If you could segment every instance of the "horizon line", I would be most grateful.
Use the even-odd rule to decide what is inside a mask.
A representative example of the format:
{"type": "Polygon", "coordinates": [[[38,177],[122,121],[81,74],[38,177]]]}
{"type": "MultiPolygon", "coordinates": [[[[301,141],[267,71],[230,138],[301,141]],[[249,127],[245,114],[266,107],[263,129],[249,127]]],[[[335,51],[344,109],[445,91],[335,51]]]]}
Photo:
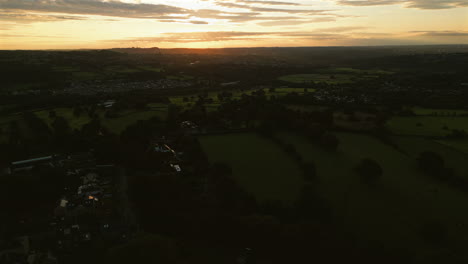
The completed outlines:
{"type": "Polygon", "coordinates": [[[179,49],[202,50],[208,50],[231,49],[240,49],[271,48],[367,48],[390,47],[414,47],[447,46],[468,46],[468,44],[458,43],[448,43],[446,44],[399,44],[377,45],[354,45],[346,46],[340,45],[332,46],[269,46],[247,47],[241,47],[243,46],[235,47],[207,48],[183,48],[185,47],[174,48],[146,47],[122,47],[100,48],[90,48],[52,49],[0,49],[0,51],[81,51],[101,50],[124,49],[152,49],[157,48],[161,50],[175,50],[179,49]]]}

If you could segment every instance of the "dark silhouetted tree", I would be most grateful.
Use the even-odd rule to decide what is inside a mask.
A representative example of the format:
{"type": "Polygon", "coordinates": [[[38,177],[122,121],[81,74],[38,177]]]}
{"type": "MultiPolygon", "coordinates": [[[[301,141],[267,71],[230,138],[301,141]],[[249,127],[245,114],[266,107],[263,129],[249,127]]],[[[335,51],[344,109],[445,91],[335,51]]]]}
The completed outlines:
{"type": "Polygon", "coordinates": [[[442,157],[438,154],[434,152],[428,151],[426,151],[421,153],[417,159],[417,162],[420,169],[426,174],[430,176],[437,177],[442,177],[444,173],[445,169],[445,163],[442,157]]]}
{"type": "Polygon", "coordinates": [[[356,172],[360,175],[361,181],[366,184],[375,184],[381,177],[383,173],[383,171],[380,165],[374,160],[367,158],[361,161],[355,168],[356,172]]]}
{"type": "Polygon", "coordinates": [[[320,140],[320,144],[326,149],[336,151],[337,149],[339,144],[339,140],[335,135],[330,133],[327,133],[323,135],[320,140]]]}
{"type": "Polygon", "coordinates": [[[311,181],[315,180],[317,176],[316,173],[316,167],[314,163],[315,162],[310,161],[302,164],[303,174],[305,180],[307,181],[311,181]]]}

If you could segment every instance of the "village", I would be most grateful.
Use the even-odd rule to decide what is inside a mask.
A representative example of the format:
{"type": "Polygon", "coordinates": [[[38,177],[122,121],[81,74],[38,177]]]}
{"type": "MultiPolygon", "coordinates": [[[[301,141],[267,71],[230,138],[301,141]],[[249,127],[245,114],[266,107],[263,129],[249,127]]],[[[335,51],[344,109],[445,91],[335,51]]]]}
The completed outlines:
{"type": "MultiPolygon", "coordinates": [[[[93,149],[87,152],[67,154],[57,154],[30,159],[12,162],[9,167],[1,169],[2,177],[16,177],[20,174],[26,175],[35,173],[36,168],[43,167],[62,172],[66,183],[61,196],[56,199],[54,211],[48,213],[49,220],[33,230],[21,227],[29,219],[18,219],[19,230],[9,239],[0,238],[0,263],[44,264],[67,263],[77,256],[77,252],[88,252],[99,244],[102,250],[118,245],[126,243],[133,238],[139,229],[137,218],[129,200],[127,177],[124,168],[114,164],[98,164],[93,149]]],[[[153,140],[147,151],[157,153],[159,157],[165,159],[164,163],[168,166],[164,172],[154,173],[177,174],[183,173],[181,154],[170,147],[170,141],[164,137],[153,140]]],[[[195,127],[189,121],[182,124],[190,129],[195,127]]]]}

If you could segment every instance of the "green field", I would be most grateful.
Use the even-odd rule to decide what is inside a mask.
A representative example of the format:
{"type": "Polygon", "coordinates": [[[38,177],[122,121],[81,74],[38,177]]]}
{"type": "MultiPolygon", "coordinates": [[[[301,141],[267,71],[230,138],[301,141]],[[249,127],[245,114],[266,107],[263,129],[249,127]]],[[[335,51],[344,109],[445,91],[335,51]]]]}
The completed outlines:
{"type": "MultiPolygon", "coordinates": [[[[156,116],[162,120],[166,119],[167,111],[167,104],[152,104],[148,110],[127,110],[118,112],[116,117],[110,118],[106,118],[103,110],[97,110],[97,115],[99,116],[103,126],[113,133],[119,134],[123,131],[130,125],[134,124],[139,120],[147,120],[156,116]]],[[[21,114],[12,114],[0,118],[0,143],[6,142],[8,140],[9,128],[10,121],[17,121],[22,136],[29,139],[31,131],[25,123],[21,114]]],[[[55,108],[56,115],[63,117],[68,121],[69,126],[73,129],[80,130],[83,125],[91,121],[91,119],[85,111],[79,117],[73,116],[73,108],[55,108]]],[[[46,122],[47,125],[52,128],[53,119],[49,117],[49,114],[52,109],[42,110],[33,111],[34,114],[46,122]]]]}
{"type": "Polygon", "coordinates": [[[393,74],[393,72],[384,70],[376,69],[366,69],[346,68],[342,67],[340,68],[332,68],[320,70],[320,72],[325,73],[334,73],[353,74],[373,75],[384,75],[393,74]]]}
{"type": "Polygon", "coordinates": [[[462,152],[468,154],[468,139],[448,139],[444,140],[437,140],[437,142],[444,145],[452,148],[462,152]]]}
{"type": "MultiPolygon", "coordinates": [[[[279,135],[285,142],[293,143],[306,161],[313,161],[316,165],[319,179],[318,188],[319,194],[332,206],[334,218],[339,224],[364,244],[371,244],[393,250],[404,250],[415,259],[415,263],[427,263],[434,259],[444,258],[448,263],[454,263],[452,257],[456,255],[465,255],[464,245],[468,242],[468,211],[463,209],[468,202],[468,196],[452,187],[421,174],[417,168],[415,159],[421,151],[430,150],[440,153],[446,160],[449,167],[453,167],[458,175],[465,175],[468,169],[463,167],[467,160],[467,155],[430,140],[399,137],[395,138],[403,152],[382,143],[376,139],[362,134],[338,133],[341,143],[337,152],[329,152],[315,146],[303,137],[288,133],[283,133],[279,135]],[[368,186],[360,182],[359,178],[353,171],[354,167],[362,158],[371,157],[379,163],[384,171],[381,181],[375,186],[368,186]],[[440,222],[447,231],[448,246],[444,248],[435,247],[423,239],[420,233],[424,225],[433,222],[440,222]]],[[[211,161],[224,161],[233,167],[234,175],[241,185],[261,199],[277,199],[290,200],[297,196],[301,183],[299,171],[292,173],[296,165],[267,140],[251,134],[231,134],[227,135],[205,136],[199,138],[211,161]]]]}
{"type": "Polygon", "coordinates": [[[398,116],[394,117],[388,121],[387,126],[390,130],[396,134],[403,135],[410,135],[433,136],[445,136],[450,133],[450,130],[456,129],[468,131],[468,117],[437,116],[408,116],[402,117],[398,116]]]}
{"type": "Polygon", "coordinates": [[[323,111],[329,109],[329,107],[316,105],[286,105],[287,108],[293,110],[297,111],[308,112],[323,111]]]}
{"type": "Polygon", "coordinates": [[[210,162],[223,162],[228,164],[232,167],[234,176],[241,185],[249,192],[254,194],[259,201],[274,200],[281,200],[287,202],[294,201],[298,196],[303,183],[301,172],[295,162],[273,143],[252,133],[243,133],[241,134],[235,134],[204,136],[199,137],[200,142],[208,155],[210,162]]]}
{"type": "Polygon", "coordinates": [[[378,76],[392,74],[393,72],[383,70],[375,69],[366,69],[344,68],[329,68],[325,69],[317,70],[317,73],[301,74],[295,74],[282,76],[277,79],[287,82],[299,84],[308,83],[319,83],[336,84],[351,83],[360,80],[370,79],[378,77],[378,76]]]}
{"type": "Polygon", "coordinates": [[[148,65],[115,65],[113,66],[108,66],[101,69],[95,69],[81,70],[80,68],[68,66],[55,66],[50,69],[53,71],[62,74],[68,74],[71,79],[79,81],[83,81],[95,79],[100,79],[107,78],[110,76],[124,76],[130,74],[142,72],[152,72],[157,73],[165,71],[161,68],[148,65]]]}
{"type": "Polygon", "coordinates": [[[288,75],[280,77],[279,80],[287,82],[299,84],[308,83],[326,83],[330,84],[351,83],[352,81],[353,75],[345,74],[295,74],[293,75],[288,75]]]}
{"type": "Polygon", "coordinates": [[[439,109],[429,108],[417,107],[413,107],[411,108],[410,108],[415,115],[422,115],[441,116],[448,117],[452,116],[468,115],[468,110],[454,109],[439,109]]]}
{"type": "MultiPolygon", "coordinates": [[[[169,101],[173,104],[180,106],[181,108],[185,110],[189,109],[189,105],[193,105],[198,99],[199,94],[192,94],[188,95],[178,96],[173,96],[169,97],[169,101]],[[188,98],[188,102],[184,102],[184,98],[188,98]],[[192,101],[191,98],[193,95],[194,99],[192,101]]],[[[295,92],[301,95],[304,94],[304,88],[296,88],[283,87],[279,88],[275,88],[273,92],[268,89],[264,89],[265,94],[268,98],[272,96],[283,96],[289,93],[295,92]]],[[[206,99],[211,99],[213,102],[205,105],[208,111],[212,111],[216,109],[222,102],[218,99],[218,95],[222,91],[215,91],[207,93],[206,99]]],[[[231,99],[240,99],[244,93],[246,95],[251,95],[255,90],[244,91],[234,90],[229,90],[228,92],[232,93],[231,99]]],[[[315,91],[315,89],[308,88],[307,91],[311,93],[315,91]]]]}
{"type": "MultiPolygon", "coordinates": [[[[118,116],[113,118],[105,118],[103,110],[98,110],[97,113],[101,119],[102,125],[108,129],[112,132],[118,134],[122,132],[126,127],[135,123],[139,120],[147,120],[155,116],[159,117],[161,119],[165,119],[167,112],[167,105],[166,108],[154,108],[149,110],[137,111],[132,110],[122,111],[117,113],[118,116]]],[[[74,129],[81,129],[82,126],[92,120],[90,118],[86,113],[82,113],[79,117],[73,116],[73,108],[58,108],[54,109],[57,115],[64,117],[68,121],[71,128],[74,129]]],[[[37,116],[41,118],[50,126],[54,119],[49,118],[49,114],[50,110],[43,110],[34,112],[37,116]]]]}

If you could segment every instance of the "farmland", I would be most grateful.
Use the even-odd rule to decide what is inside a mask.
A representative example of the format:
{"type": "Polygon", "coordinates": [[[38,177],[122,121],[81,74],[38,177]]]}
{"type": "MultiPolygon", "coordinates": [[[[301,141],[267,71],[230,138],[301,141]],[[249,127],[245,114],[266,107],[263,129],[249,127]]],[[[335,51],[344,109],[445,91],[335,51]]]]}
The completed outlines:
{"type": "MultiPolygon", "coordinates": [[[[462,166],[468,161],[467,156],[438,143],[422,139],[394,138],[402,150],[398,150],[366,135],[359,134],[339,133],[340,145],[338,152],[329,152],[317,147],[301,136],[289,133],[280,133],[279,136],[286,142],[292,143],[306,161],[313,161],[316,165],[319,179],[318,188],[320,195],[328,201],[339,224],[354,235],[358,241],[388,248],[401,249],[410,247],[413,252],[409,254],[418,261],[425,262],[434,257],[445,256],[448,250],[455,254],[462,249],[457,246],[465,242],[462,234],[468,234],[468,227],[460,224],[468,221],[468,213],[459,206],[468,202],[468,198],[460,192],[420,173],[416,166],[416,157],[421,151],[430,150],[441,154],[447,162],[447,166],[455,169],[457,175],[465,175],[468,171],[462,166]],[[383,169],[383,177],[377,186],[368,186],[360,182],[353,169],[360,160],[369,157],[375,159],[383,169]],[[434,249],[422,239],[420,233],[426,224],[433,222],[441,223],[448,231],[448,238],[455,247],[448,249],[434,249]]],[[[212,162],[218,161],[230,164],[233,168],[234,176],[245,189],[255,194],[259,200],[271,199],[292,200],[298,193],[302,183],[294,164],[269,142],[252,134],[231,134],[199,137],[212,162]]]]}
{"type": "MultiPolygon", "coordinates": [[[[110,118],[106,118],[104,110],[98,110],[96,113],[101,120],[103,126],[113,133],[119,134],[128,126],[135,123],[139,120],[148,120],[155,116],[161,119],[165,119],[167,112],[167,105],[162,108],[156,108],[145,110],[127,110],[118,112],[117,116],[110,118]]],[[[74,116],[72,108],[56,108],[54,109],[32,111],[36,116],[45,121],[45,122],[50,128],[54,119],[49,116],[50,111],[55,111],[56,115],[62,117],[68,121],[70,128],[80,130],[83,125],[91,121],[91,119],[87,113],[84,113],[78,116],[74,116]]],[[[6,132],[10,121],[17,121],[22,125],[22,116],[18,114],[3,117],[0,121],[0,128],[2,128],[2,132],[0,135],[0,142],[7,140],[6,132]]],[[[20,126],[22,133],[26,134],[30,132],[27,126],[20,126]]]]}
{"type": "Polygon", "coordinates": [[[295,74],[293,75],[289,75],[280,77],[279,80],[287,82],[299,84],[308,83],[318,83],[337,84],[350,83],[353,81],[351,80],[352,76],[351,75],[341,74],[295,74]]]}
{"type": "Polygon", "coordinates": [[[244,133],[246,134],[230,134],[224,135],[202,136],[199,139],[211,162],[223,162],[231,165],[233,170],[233,174],[236,179],[246,190],[256,195],[257,199],[261,201],[272,200],[281,200],[285,202],[291,202],[295,200],[299,194],[302,184],[302,177],[296,164],[277,147],[271,142],[254,134],[244,133]]]}
{"type": "Polygon", "coordinates": [[[398,116],[391,118],[387,124],[387,127],[396,134],[405,135],[435,136],[445,136],[450,133],[451,130],[455,129],[468,131],[468,117],[460,116],[406,116],[404,117],[398,116]]]}
{"type": "Polygon", "coordinates": [[[299,74],[295,74],[282,76],[277,79],[286,82],[299,84],[314,83],[341,84],[351,83],[359,80],[372,79],[382,75],[392,74],[392,72],[377,69],[365,70],[350,68],[327,68],[316,71],[318,73],[299,74]]]}

